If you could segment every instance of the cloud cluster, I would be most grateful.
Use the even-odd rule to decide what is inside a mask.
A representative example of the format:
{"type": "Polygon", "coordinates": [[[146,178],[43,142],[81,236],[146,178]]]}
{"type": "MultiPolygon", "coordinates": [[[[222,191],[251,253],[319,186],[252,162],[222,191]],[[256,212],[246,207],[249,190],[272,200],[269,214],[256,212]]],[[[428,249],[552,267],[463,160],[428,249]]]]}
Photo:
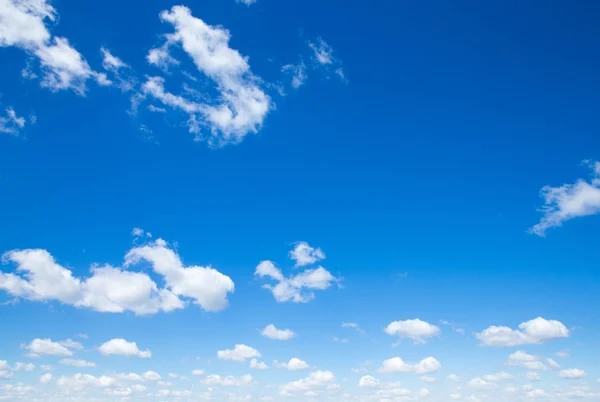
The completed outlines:
{"type": "Polygon", "coordinates": [[[289,329],[277,329],[273,324],[269,324],[261,331],[261,335],[262,335],[270,339],[277,340],[290,340],[296,336],[295,332],[289,329]]]}
{"type": "Polygon", "coordinates": [[[201,127],[207,127],[211,134],[208,138],[209,144],[222,145],[229,143],[239,143],[248,133],[255,133],[260,129],[267,114],[272,108],[271,99],[260,87],[258,78],[252,74],[247,58],[229,46],[230,34],[226,29],[206,24],[202,19],[193,16],[190,9],[184,6],[175,6],[168,10],[163,11],[160,15],[161,20],[172,25],[174,32],[165,36],[166,40],[165,45],[150,50],[147,59],[152,65],[163,66],[174,63],[175,59],[170,53],[172,47],[178,45],[191,57],[199,72],[214,82],[219,95],[216,99],[204,101],[191,100],[171,93],[165,89],[165,79],[157,77],[149,77],[143,87],[143,93],[156,99],[167,106],[181,110],[189,115],[188,124],[189,130],[201,139],[201,127]]]}
{"type": "Polygon", "coordinates": [[[442,367],[441,363],[437,359],[430,357],[424,359],[415,364],[410,364],[405,362],[399,357],[395,357],[384,361],[382,365],[377,371],[381,373],[404,373],[425,374],[437,371],[442,367]]]}
{"type": "Polygon", "coordinates": [[[249,346],[242,344],[236,344],[234,349],[226,350],[221,350],[217,352],[217,357],[222,360],[229,360],[239,362],[244,362],[245,360],[254,358],[261,357],[261,354],[255,349],[249,346]]]}
{"type": "Polygon", "coordinates": [[[530,228],[529,232],[543,237],[548,229],[561,226],[566,221],[578,217],[593,215],[600,212],[600,162],[583,161],[585,165],[589,166],[592,171],[592,177],[590,181],[579,179],[574,184],[564,184],[558,187],[546,186],[541,189],[540,195],[544,200],[544,205],[541,209],[543,215],[539,223],[530,228]]]}
{"type": "Polygon", "coordinates": [[[128,342],[127,340],[120,338],[116,338],[108,341],[103,344],[99,347],[99,352],[105,356],[118,355],[128,357],[132,357],[149,358],[153,355],[150,350],[140,350],[135,342],[128,342]]]}
{"type": "Polygon", "coordinates": [[[419,319],[412,319],[408,320],[391,322],[384,330],[388,335],[396,335],[402,338],[408,338],[413,340],[415,344],[422,344],[426,342],[426,339],[437,336],[441,333],[440,328],[419,319]]]}
{"type": "Polygon", "coordinates": [[[180,258],[161,238],[145,245],[131,249],[126,255],[123,267],[117,268],[107,265],[92,265],[90,277],[80,278],[73,275],[72,271],[58,264],[48,251],[40,249],[14,250],[4,254],[2,258],[3,263],[12,262],[17,265],[16,273],[8,273],[0,272],[0,288],[15,297],[36,301],[58,301],[65,304],[92,309],[96,311],[117,313],[131,311],[139,315],[152,314],[161,311],[167,312],[186,307],[181,297],[190,299],[207,311],[220,311],[228,305],[227,295],[234,291],[234,283],[229,277],[210,267],[184,266],[180,258]],[[162,289],[146,274],[125,269],[142,261],[150,262],[154,272],[162,276],[167,285],[162,289]]]}
{"type": "Polygon", "coordinates": [[[531,344],[538,344],[550,340],[560,338],[565,338],[570,335],[569,330],[561,322],[554,320],[547,320],[541,317],[534,319],[520,324],[517,330],[504,326],[492,326],[475,335],[484,346],[502,346],[507,347],[531,344]]]}

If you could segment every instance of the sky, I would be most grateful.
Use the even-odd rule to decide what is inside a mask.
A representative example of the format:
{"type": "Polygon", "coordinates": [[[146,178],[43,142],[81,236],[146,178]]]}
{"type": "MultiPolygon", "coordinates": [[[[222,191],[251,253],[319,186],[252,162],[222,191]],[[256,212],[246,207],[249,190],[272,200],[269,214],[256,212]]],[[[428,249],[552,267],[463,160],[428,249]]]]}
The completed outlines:
{"type": "Polygon", "coordinates": [[[600,223],[600,121],[599,5],[595,2],[467,1],[334,2],[329,0],[150,0],[144,1],[0,0],[0,401],[49,402],[335,401],[339,402],[456,401],[600,401],[599,245],[593,236],[600,223]]]}

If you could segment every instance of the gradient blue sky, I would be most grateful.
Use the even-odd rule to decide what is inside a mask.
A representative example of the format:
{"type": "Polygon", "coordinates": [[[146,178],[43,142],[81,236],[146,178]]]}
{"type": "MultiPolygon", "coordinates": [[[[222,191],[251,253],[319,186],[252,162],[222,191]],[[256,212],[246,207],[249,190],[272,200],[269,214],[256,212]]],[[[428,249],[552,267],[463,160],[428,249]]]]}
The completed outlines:
{"type": "Polygon", "coordinates": [[[358,401],[451,400],[503,402],[539,398],[552,402],[600,398],[600,326],[598,322],[600,246],[593,236],[600,222],[600,180],[599,147],[600,61],[598,54],[600,6],[593,2],[410,2],[256,1],[250,4],[233,0],[149,1],[0,0],[0,254],[0,401],[196,401],[277,400],[358,401]],[[137,309],[156,301],[157,293],[137,294],[148,283],[180,300],[141,313],[137,309]],[[269,260],[284,280],[256,267],[269,260]],[[109,264],[115,276],[95,274],[89,269],[109,264]],[[303,360],[299,370],[277,367],[293,358],[303,360]],[[281,331],[275,340],[262,333],[270,323],[281,331]],[[232,110],[231,120],[209,113],[217,108],[232,110]],[[229,361],[217,352],[231,350],[244,344],[229,361]],[[173,96],[157,96],[156,83],[173,96]],[[91,291],[89,277],[103,282],[91,291]],[[301,264],[289,254],[297,249],[301,264]],[[166,254],[176,257],[161,265],[166,254]]]}

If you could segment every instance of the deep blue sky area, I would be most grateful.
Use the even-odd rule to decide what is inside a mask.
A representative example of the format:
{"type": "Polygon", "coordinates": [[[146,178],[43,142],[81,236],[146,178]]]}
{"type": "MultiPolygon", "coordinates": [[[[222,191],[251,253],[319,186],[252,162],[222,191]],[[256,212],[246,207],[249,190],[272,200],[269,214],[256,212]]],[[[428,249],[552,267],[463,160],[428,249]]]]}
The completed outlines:
{"type": "MultiPolygon", "coordinates": [[[[259,0],[249,6],[232,0],[188,0],[184,5],[207,25],[230,31],[229,47],[247,57],[254,79],[273,102],[263,121],[239,143],[215,147],[187,132],[185,112],[164,106],[167,113],[151,113],[145,104],[130,114],[132,94],[113,86],[101,87],[89,77],[84,96],[67,89],[54,91],[20,75],[27,63],[43,75],[33,50],[0,43],[0,110],[11,107],[28,121],[18,134],[0,133],[0,253],[23,249],[45,249],[76,277],[88,278],[91,264],[121,266],[132,245],[132,228],[139,227],[168,242],[186,265],[211,266],[236,282],[226,310],[214,314],[190,302],[185,309],[140,318],[130,311],[116,314],[0,291],[0,301],[19,301],[0,307],[1,333],[0,359],[22,360],[20,346],[36,338],[63,339],[89,332],[90,347],[113,338],[133,339],[153,350],[156,367],[168,366],[171,356],[191,358],[181,366],[190,371],[195,356],[215,357],[216,350],[244,343],[260,350],[266,363],[299,355],[320,370],[331,369],[343,387],[356,388],[361,375],[349,370],[361,361],[373,360],[368,374],[379,378],[380,362],[397,355],[412,363],[431,355],[441,360],[444,370],[430,390],[439,402],[452,392],[465,398],[480,391],[452,391],[446,376],[458,371],[467,389],[469,378],[507,369],[505,358],[519,348],[546,357],[570,348],[573,360],[560,365],[585,370],[591,397],[598,397],[598,295],[600,255],[598,236],[600,202],[582,201],[578,210],[540,236],[527,232],[543,218],[541,188],[586,181],[600,194],[588,165],[600,157],[600,3],[592,1],[389,1],[259,0]],[[301,240],[322,249],[328,257],[320,263],[339,281],[308,303],[277,303],[254,272],[259,261],[271,260],[288,275],[300,273],[287,253],[301,240]],[[570,332],[568,339],[542,340],[501,348],[480,346],[480,332],[493,325],[513,328],[537,317],[560,321],[570,332]],[[393,338],[381,331],[392,321],[418,318],[442,328],[442,336],[417,346],[408,338],[392,348],[393,338]],[[256,331],[269,323],[303,332],[291,346],[272,345],[256,331]],[[321,39],[328,44],[345,80],[318,64],[310,47],[321,39]],[[305,61],[307,77],[302,86],[293,89],[281,67],[305,61]],[[356,322],[367,332],[364,336],[342,327],[341,322],[356,322]],[[460,335],[439,320],[451,321],[465,330],[460,335]],[[330,348],[346,348],[339,358],[325,353],[330,348]],[[347,344],[330,340],[356,334],[347,344]],[[179,339],[166,348],[162,338],[179,339]],[[187,347],[192,343],[202,344],[192,352],[187,347]]],[[[129,65],[139,84],[151,76],[164,76],[167,90],[182,95],[186,84],[205,96],[218,98],[218,88],[177,43],[169,51],[181,63],[165,71],[146,62],[146,54],[163,43],[162,35],[173,32],[173,26],[158,16],[181,1],[93,1],[53,0],[58,18],[44,21],[51,35],[67,38],[95,71],[102,71],[102,46],[129,65]],[[199,81],[186,80],[181,71],[196,75],[199,81]]],[[[170,285],[147,264],[127,268],[146,273],[161,287],[170,285]]],[[[242,376],[249,369],[234,364],[229,372],[223,365],[216,374],[242,376]]],[[[147,365],[127,359],[128,368],[110,368],[114,371],[147,371],[147,365]]],[[[538,370],[544,377],[537,389],[567,377],[538,370]]],[[[427,385],[416,376],[399,380],[416,390],[427,385]]],[[[520,390],[526,370],[511,379],[520,390]]],[[[15,261],[0,266],[3,272],[14,272],[15,261]]],[[[492,401],[506,401],[499,388],[492,401]]],[[[565,392],[551,401],[572,400],[565,392]]]]}

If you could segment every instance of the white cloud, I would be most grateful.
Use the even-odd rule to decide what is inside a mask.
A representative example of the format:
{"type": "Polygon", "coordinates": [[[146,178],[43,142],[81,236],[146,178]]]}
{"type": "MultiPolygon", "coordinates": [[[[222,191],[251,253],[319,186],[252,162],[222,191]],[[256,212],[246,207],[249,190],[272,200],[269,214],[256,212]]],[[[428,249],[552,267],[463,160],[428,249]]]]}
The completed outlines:
{"type": "Polygon", "coordinates": [[[559,369],[561,366],[554,360],[550,358],[547,358],[546,361],[552,370],[553,369],[559,369]]]}
{"type": "Polygon", "coordinates": [[[60,360],[60,364],[67,365],[77,367],[95,367],[96,363],[83,360],[79,359],[64,359],[60,360]]]}
{"type": "Polygon", "coordinates": [[[192,371],[192,375],[196,376],[200,376],[204,375],[205,371],[200,369],[195,369],[192,371]]]}
{"type": "Polygon", "coordinates": [[[155,272],[163,276],[170,291],[174,295],[191,298],[206,311],[216,312],[225,308],[228,304],[227,294],[234,291],[234,283],[230,278],[211,267],[193,266],[185,267],[177,254],[171,249],[166,246],[166,241],[159,239],[147,245],[130,250],[125,257],[125,267],[143,260],[150,262],[155,272]]]}
{"type": "Polygon", "coordinates": [[[311,290],[325,290],[329,288],[333,282],[339,281],[334,276],[321,266],[315,269],[308,269],[294,276],[285,279],[282,273],[271,261],[263,261],[256,266],[255,276],[261,277],[267,277],[279,282],[275,285],[263,285],[264,288],[271,291],[278,302],[286,302],[305,303],[314,299],[315,295],[311,290]],[[303,290],[308,289],[308,291],[303,290]]]}
{"type": "Polygon", "coordinates": [[[514,378],[511,374],[504,372],[499,372],[499,373],[488,375],[482,376],[485,381],[497,382],[505,380],[514,378]]]}
{"type": "Polygon", "coordinates": [[[120,338],[116,338],[108,341],[101,345],[98,350],[102,354],[107,356],[114,355],[118,355],[122,356],[131,357],[150,358],[152,354],[150,350],[141,351],[138,347],[136,342],[128,342],[127,340],[120,338]]]}
{"type": "Polygon", "coordinates": [[[526,373],[526,378],[530,381],[540,381],[541,377],[540,376],[537,372],[530,372],[526,373]]]}
{"type": "Polygon", "coordinates": [[[73,352],[62,345],[60,343],[54,342],[50,339],[43,339],[35,338],[30,344],[21,346],[25,349],[30,351],[33,356],[37,356],[46,355],[62,357],[69,357],[73,355],[73,352]]]}
{"type": "Polygon", "coordinates": [[[283,396],[292,394],[298,392],[305,392],[320,388],[332,383],[335,379],[334,374],[330,371],[317,371],[310,373],[308,377],[295,381],[287,383],[281,387],[281,393],[283,396]]]}
{"type": "Polygon", "coordinates": [[[439,335],[441,331],[437,326],[428,323],[419,319],[410,319],[412,320],[399,321],[395,321],[389,324],[384,330],[388,335],[397,335],[403,338],[410,338],[417,344],[422,344],[426,342],[426,339],[439,335]]]}
{"type": "Polygon", "coordinates": [[[16,362],[13,368],[11,369],[14,371],[32,371],[35,369],[35,365],[31,363],[16,362]]]}
{"type": "Polygon", "coordinates": [[[364,388],[375,388],[379,387],[380,383],[380,381],[374,377],[369,375],[364,375],[366,376],[361,377],[359,381],[359,387],[364,388]]]}
{"type": "Polygon", "coordinates": [[[561,370],[558,374],[561,378],[570,379],[579,379],[584,377],[587,375],[584,370],[576,369],[568,369],[564,370],[561,370]]]}
{"type": "Polygon", "coordinates": [[[447,379],[451,381],[458,382],[460,381],[460,377],[454,374],[452,374],[447,376],[447,379]]]}
{"type": "Polygon", "coordinates": [[[15,135],[17,135],[21,129],[25,126],[25,118],[16,116],[16,113],[12,107],[10,107],[5,110],[6,114],[6,117],[0,117],[0,133],[5,133],[15,135]]]}
{"type": "Polygon", "coordinates": [[[437,371],[442,367],[439,361],[432,357],[426,358],[415,364],[410,364],[405,362],[399,357],[395,357],[384,361],[382,367],[377,370],[381,373],[400,373],[404,372],[406,373],[425,374],[437,371]]]}
{"type": "Polygon", "coordinates": [[[141,377],[145,380],[148,381],[156,382],[160,380],[161,380],[161,376],[157,373],[153,371],[148,371],[144,373],[143,373],[141,377]]]}
{"type": "Polygon", "coordinates": [[[342,323],[342,328],[351,328],[364,335],[366,332],[360,328],[358,324],[356,323],[342,323]]]}
{"type": "Polygon", "coordinates": [[[508,365],[513,366],[518,366],[526,368],[530,370],[538,370],[545,371],[549,369],[544,363],[540,361],[542,357],[531,355],[522,351],[517,351],[509,355],[508,361],[508,365]]]}
{"type": "Polygon", "coordinates": [[[109,70],[118,70],[125,67],[129,66],[119,58],[115,56],[106,48],[102,47],[101,52],[103,56],[103,60],[102,65],[104,69],[109,70]]]}
{"type": "Polygon", "coordinates": [[[294,248],[289,252],[289,256],[292,260],[296,261],[295,266],[298,267],[313,264],[318,261],[325,259],[325,255],[323,251],[319,248],[314,248],[310,246],[307,242],[301,241],[303,242],[297,242],[294,248]]]}
{"type": "Polygon", "coordinates": [[[239,362],[243,362],[248,359],[256,358],[261,356],[260,352],[253,348],[243,344],[236,344],[233,350],[221,350],[217,352],[217,357],[222,360],[230,360],[239,362]]]}
{"type": "Polygon", "coordinates": [[[320,36],[315,43],[309,41],[309,47],[313,50],[314,54],[314,60],[322,65],[328,65],[333,64],[335,60],[333,56],[333,50],[320,36]]]}
{"type": "Polygon", "coordinates": [[[104,376],[97,377],[92,375],[86,374],[75,374],[74,376],[70,377],[63,376],[57,379],[56,384],[63,387],[76,388],[93,387],[100,388],[104,388],[115,387],[118,383],[116,379],[108,376],[104,376]]]}
{"type": "Polygon", "coordinates": [[[569,350],[563,350],[556,353],[557,356],[564,359],[570,357],[570,353],[569,350]]]}
{"type": "Polygon", "coordinates": [[[250,362],[250,363],[249,367],[253,369],[262,370],[268,369],[268,367],[266,363],[258,361],[256,358],[253,358],[250,362]]]}
{"type": "Polygon", "coordinates": [[[172,58],[169,54],[169,47],[179,44],[192,59],[199,71],[209,78],[215,83],[220,95],[217,102],[197,103],[169,93],[164,88],[164,81],[154,77],[144,85],[144,93],[157,99],[166,105],[183,110],[189,114],[188,127],[199,138],[200,126],[205,125],[210,129],[209,143],[216,146],[240,142],[248,133],[256,133],[260,129],[267,114],[272,108],[270,97],[259,87],[259,79],[252,74],[247,57],[242,56],[238,51],[229,47],[230,33],[226,29],[208,25],[202,20],[193,16],[189,8],[182,6],[173,6],[170,11],[163,11],[160,15],[161,20],[174,26],[175,32],[166,36],[167,42],[160,48],[151,50],[146,59],[153,64],[172,64],[172,58]]]}
{"type": "Polygon", "coordinates": [[[246,375],[239,377],[227,376],[223,377],[219,375],[210,375],[206,377],[201,381],[204,384],[212,386],[233,387],[239,387],[248,385],[252,383],[253,377],[250,375],[246,375]]]}
{"type": "Polygon", "coordinates": [[[39,381],[40,383],[45,384],[49,383],[53,379],[53,375],[49,373],[47,373],[40,376],[39,381]]]}
{"type": "Polygon", "coordinates": [[[484,390],[486,389],[488,390],[497,388],[497,384],[487,381],[479,377],[475,377],[468,382],[467,385],[472,388],[484,390]]]}
{"type": "Polygon", "coordinates": [[[544,186],[540,192],[540,196],[544,199],[544,205],[541,209],[543,216],[538,224],[529,229],[529,232],[543,237],[548,229],[555,227],[560,227],[566,221],[574,218],[597,214],[600,210],[600,162],[583,161],[592,169],[592,178],[589,182],[580,178],[574,184],[564,184],[558,187],[544,186]]]}
{"type": "Polygon", "coordinates": [[[249,6],[255,3],[256,3],[257,0],[236,0],[236,2],[245,4],[245,5],[249,6]]]}
{"type": "MultiPolygon", "coordinates": [[[[34,56],[39,60],[41,69],[43,75],[41,85],[53,91],[65,89],[70,89],[79,94],[84,94],[86,81],[90,78],[96,78],[101,84],[102,76],[93,71],[80,53],[71,46],[66,38],[60,37],[53,37],[45,25],[46,21],[55,22],[57,18],[56,10],[45,0],[1,0],[0,5],[0,47],[17,47],[34,56]]],[[[30,77],[36,75],[30,72],[26,75],[30,77]]]]}
{"type": "Polygon", "coordinates": [[[299,62],[301,63],[295,65],[291,64],[284,65],[282,68],[282,72],[286,73],[291,75],[291,86],[296,89],[300,87],[305,83],[307,79],[306,66],[304,62],[299,62]]]}
{"type": "Polygon", "coordinates": [[[285,369],[291,371],[296,371],[308,369],[309,367],[308,363],[300,359],[296,358],[292,358],[286,363],[287,362],[282,362],[274,361],[274,366],[277,368],[285,369]]]}
{"type": "Polygon", "coordinates": [[[428,376],[421,376],[420,379],[425,382],[428,383],[432,383],[436,382],[436,378],[428,376]]]}
{"type": "Polygon", "coordinates": [[[520,323],[518,331],[505,326],[492,326],[475,335],[485,346],[503,346],[507,347],[531,344],[538,344],[552,339],[561,338],[565,338],[569,336],[569,331],[561,322],[554,320],[548,320],[540,317],[526,322],[520,323]]]}
{"type": "Polygon", "coordinates": [[[80,350],[84,349],[83,345],[79,342],[73,340],[69,338],[63,341],[59,341],[60,344],[70,349],[73,349],[80,350]]]}
{"type": "Polygon", "coordinates": [[[277,340],[289,340],[295,337],[296,333],[289,329],[277,329],[273,324],[269,324],[261,331],[261,335],[262,335],[270,339],[277,340]]]}

